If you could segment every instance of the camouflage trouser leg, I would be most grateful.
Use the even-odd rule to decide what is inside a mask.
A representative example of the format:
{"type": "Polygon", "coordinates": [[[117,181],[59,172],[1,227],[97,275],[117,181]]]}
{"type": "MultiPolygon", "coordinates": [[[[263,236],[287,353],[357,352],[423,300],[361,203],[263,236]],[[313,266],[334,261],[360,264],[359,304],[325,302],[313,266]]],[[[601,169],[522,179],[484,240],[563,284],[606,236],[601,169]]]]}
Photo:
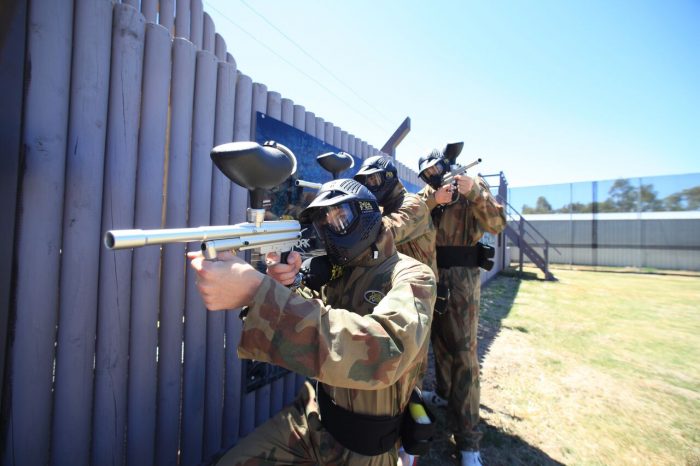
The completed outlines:
{"type": "Polygon", "coordinates": [[[431,335],[436,366],[437,393],[448,400],[448,423],[455,436],[457,447],[461,450],[477,450],[482,434],[476,430],[479,419],[480,388],[479,379],[479,364],[477,350],[477,338],[480,292],[480,273],[478,268],[453,267],[448,269],[440,269],[440,282],[450,287],[450,297],[446,313],[434,316],[431,335]]]}
{"type": "Polygon", "coordinates": [[[306,381],[295,401],[243,439],[217,462],[217,465],[226,466],[240,465],[245,466],[294,465],[353,465],[364,466],[397,465],[397,453],[395,449],[382,455],[371,457],[360,455],[344,448],[321,425],[314,387],[306,381]]]}

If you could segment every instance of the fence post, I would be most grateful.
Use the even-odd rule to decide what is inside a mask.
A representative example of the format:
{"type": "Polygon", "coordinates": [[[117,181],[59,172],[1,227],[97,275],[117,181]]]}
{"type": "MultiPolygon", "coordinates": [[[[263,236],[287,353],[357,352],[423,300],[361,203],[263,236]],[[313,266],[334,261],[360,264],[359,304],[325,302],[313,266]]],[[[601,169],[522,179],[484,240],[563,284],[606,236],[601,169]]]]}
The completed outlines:
{"type": "Polygon", "coordinates": [[[523,271],[523,246],[524,240],[523,242],[524,232],[524,219],[521,214],[519,221],[519,235],[518,239],[519,255],[519,270],[521,274],[523,271]]]}

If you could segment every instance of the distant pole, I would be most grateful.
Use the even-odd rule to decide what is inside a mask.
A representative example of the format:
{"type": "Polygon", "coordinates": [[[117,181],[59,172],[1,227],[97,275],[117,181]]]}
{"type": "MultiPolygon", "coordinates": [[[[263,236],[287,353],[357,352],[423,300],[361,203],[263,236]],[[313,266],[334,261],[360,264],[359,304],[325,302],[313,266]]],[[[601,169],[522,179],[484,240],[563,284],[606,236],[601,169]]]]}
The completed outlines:
{"type": "Polygon", "coordinates": [[[381,149],[381,151],[395,158],[396,154],[396,148],[410,131],[411,127],[410,122],[410,117],[406,117],[406,118],[387,141],[381,149]]]}

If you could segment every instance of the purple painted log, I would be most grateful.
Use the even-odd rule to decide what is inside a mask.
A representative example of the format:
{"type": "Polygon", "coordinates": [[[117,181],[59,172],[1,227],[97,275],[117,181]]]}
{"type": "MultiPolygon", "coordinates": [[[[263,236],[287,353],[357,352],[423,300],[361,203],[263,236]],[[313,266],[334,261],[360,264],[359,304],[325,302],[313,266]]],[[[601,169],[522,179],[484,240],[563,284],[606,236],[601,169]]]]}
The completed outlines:
{"type": "Polygon", "coordinates": [[[348,135],[347,131],[341,130],[340,134],[341,138],[341,142],[339,147],[344,151],[347,152],[349,147],[348,144],[348,135]]]}
{"type": "MultiPolygon", "coordinates": [[[[304,106],[300,105],[293,105],[293,116],[292,123],[294,127],[304,132],[308,124],[315,131],[315,115],[311,112],[306,112],[304,106]]],[[[285,404],[289,404],[294,401],[301,385],[303,384],[305,377],[293,372],[292,376],[288,376],[285,380],[285,404]]]]}
{"type": "Polygon", "coordinates": [[[305,132],[312,136],[316,136],[316,117],[314,113],[308,110],[305,115],[305,132]]]}
{"type": "MultiPolygon", "coordinates": [[[[231,445],[254,430],[255,419],[256,392],[246,394],[241,392],[241,388],[244,382],[243,363],[238,359],[236,349],[240,339],[242,323],[238,316],[237,310],[226,312],[226,359],[227,363],[226,381],[224,438],[226,447],[231,445]],[[238,425],[233,424],[238,420],[238,425]]],[[[251,123],[253,84],[251,78],[239,72],[236,87],[236,97],[234,121],[234,141],[247,141],[251,139],[251,123]]],[[[235,223],[245,221],[245,214],[248,203],[248,191],[236,184],[232,184],[230,208],[230,222],[235,223]]]]}
{"type": "Polygon", "coordinates": [[[321,133],[323,137],[321,139],[325,141],[327,143],[333,145],[334,143],[334,126],[332,122],[330,122],[326,121],[324,125],[324,131],[325,132],[321,133]]]}
{"type": "MultiPolygon", "coordinates": [[[[204,401],[206,374],[206,328],[207,310],[198,291],[196,284],[196,273],[191,267],[187,267],[185,322],[183,396],[183,413],[181,459],[182,464],[196,464],[202,461],[204,422],[204,401]]],[[[212,166],[210,155],[213,143],[216,94],[217,60],[213,53],[204,50],[197,53],[191,159],[189,219],[188,223],[190,227],[208,226],[210,221],[212,166]]],[[[196,243],[191,249],[195,250],[196,243]]]]}
{"type": "Polygon", "coordinates": [[[175,6],[174,0],[159,0],[158,17],[159,23],[167,29],[168,29],[172,37],[174,32],[174,28],[175,6]]]}
{"type": "Polygon", "coordinates": [[[147,22],[151,23],[155,23],[158,15],[158,0],[141,0],[141,11],[145,18],[147,22]]]}
{"type": "MultiPolygon", "coordinates": [[[[282,407],[287,405],[293,401],[296,393],[296,388],[295,384],[296,376],[295,372],[290,372],[278,381],[281,388],[281,392],[282,396],[280,400],[275,399],[276,405],[280,408],[274,410],[273,415],[277,413],[282,407]]],[[[281,98],[281,121],[294,127],[296,111],[301,112],[301,124],[304,125],[304,108],[294,104],[292,100],[287,98],[281,98]]],[[[296,154],[298,158],[303,154],[296,154]]],[[[273,385],[273,394],[275,388],[273,385]]]]}
{"type": "MultiPolygon", "coordinates": [[[[256,390],[255,417],[255,426],[257,427],[266,421],[270,417],[271,386],[267,384],[256,390]]],[[[255,140],[256,136],[254,132],[255,130],[256,112],[266,113],[267,103],[267,97],[268,91],[266,85],[259,83],[253,83],[252,104],[251,121],[252,125],[251,140],[255,140]]]]}
{"type": "MultiPolygon", "coordinates": [[[[185,294],[184,281],[186,264],[185,245],[176,243],[163,246],[161,274],[161,296],[158,365],[158,414],[156,440],[156,465],[178,464],[181,399],[183,320],[185,294]]],[[[172,74],[170,96],[171,103],[169,151],[167,155],[167,190],[164,228],[180,228],[186,226],[187,218],[188,192],[183,187],[189,183],[190,145],[196,51],[194,45],[186,39],[176,38],[173,42],[172,74]]]]}
{"type": "Polygon", "coordinates": [[[58,303],[59,276],[66,151],[70,87],[73,4],[59,4],[50,0],[33,2],[29,5],[26,53],[31,76],[27,73],[23,132],[24,158],[21,168],[22,180],[16,237],[18,245],[16,279],[16,319],[12,335],[11,357],[5,382],[10,384],[8,431],[3,454],[5,464],[47,464],[49,459],[52,401],[52,383],[58,303]]]}
{"type": "Polygon", "coordinates": [[[340,148],[341,148],[342,143],[341,130],[338,126],[333,126],[333,139],[332,143],[335,147],[340,148]]]}
{"type": "MultiPolygon", "coordinates": [[[[153,464],[155,457],[158,325],[160,302],[160,266],[161,252],[159,247],[136,248],[133,253],[132,276],[130,353],[128,392],[127,459],[127,465],[153,464]]],[[[139,156],[136,185],[136,198],[134,227],[144,229],[160,229],[162,221],[163,188],[171,67],[171,40],[169,31],[162,26],[150,22],[146,27],[146,39],[144,57],[144,68],[139,145],[139,156]]]]}
{"type": "Polygon", "coordinates": [[[175,32],[174,36],[184,38],[190,40],[190,33],[191,31],[190,26],[191,16],[190,3],[187,1],[176,1],[175,6],[175,32]]]}
{"type": "MultiPolygon", "coordinates": [[[[222,448],[224,419],[224,385],[225,369],[224,338],[226,313],[210,311],[207,315],[207,350],[206,373],[206,399],[204,429],[204,459],[209,458],[222,448]]],[[[232,141],[235,104],[236,69],[233,63],[219,62],[218,68],[215,117],[214,146],[232,141]]],[[[231,183],[219,169],[213,169],[212,176],[211,211],[211,225],[229,225],[229,210],[231,183]]],[[[237,385],[240,389],[240,380],[237,385]]],[[[240,400],[240,390],[238,396],[240,400]]]]}
{"type": "Polygon", "coordinates": [[[315,124],[316,124],[315,129],[315,137],[322,141],[326,140],[325,139],[325,120],[322,118],[317,116],[315,124]]]}
{"type": "Polygon", "coordinates": [[[214,53],[215,49],[215,27],[212,19],[207,12],[203,12],[203,28],[202,49],[214,53]]]}
{"type": "Polygon", "coordinates": [[[281,98],[281,121],[285,123],[293,126],[294,120],[294,104],[292,100],[287,98],[281,98]]]}
{"type": "MultiPolygon", "coordinates": [[[[284,379],[280,378],[270,383],[270,411],[268,416],[271,417],[281,410],[284,404],[284,379]]],[[[283,111],[282,104],[282,99],[280,93],[271,91],[267,93],[267,110],[266,112],[269,116],[278,120],[282,120],[282,115],[283,111]]]]}
{"type": "MultiPolygon", "coordinates": [[[[309,134],[323,141],[324,130],[325,126],[323,119],[315,116],[314,112],[306,111],[306,120],[305,131],[309,134]]],[[[297,375],[296,380],[296,391],[298,392],[303,385],[306,379],[303,375],[297,375]]]]}
{"type": "Polygon", "coordinates": [[[99,0],[88,0],[76,2],[74,20],[74,38],[71,83],[71,109],[69,123],[61,270],[60,298],[51,458],[52,464],[89,465],[90,453],[97,298],[100,249],[102,248],[101,227],[102,191],[109,84],[113,4],[99,0]]]}
{"type": "Polygon", "coordinates": [[[203,49],[202,43],[203,45],[204,23],[203,25],[204,17],[203,7],[201,0],[192,0],[191,5],[190,35],[190,40],[195,46],[197,50],[203,49]]]}
{"type": "Polygon", "coordinates": [[[351,155],[355,155],[355,141],[356,139],[354,135],[350,134],[348,134],[348,147],[347,152],[351,154],[351,155]]]}
{"type": "MultiPolygon", "coordinates": [[[[133,228],[136,170],[137,165],[139,118],[141,103],[142,68],[145,30],[145,20],[138,10],[124,4],[116,4],[114,11],[112,62],[108,117],[102,219],[102,230],[133,228]]],[[[129,333],[132,255],[130,251],[115,252],[102,247],[100,260],[99,295],[95,367],[95,391],[93,429],[92,464],[122,464],[124,460],[127,413],[127,376],[129,360],[129,333]]]]}
{"type": "MultiPolygon", "coordinates": [[[[216,33],[215,36],[215,49],[214,47],[215,54],[220,61],[227,61],[227,47],[224,39],[220,34],[216,33]]],[[[235,61],[231,63],[234,65],[234,71],[235,69],[235,61]]],[[[227,141],[230,142],[232,141],[227,141]]]]}

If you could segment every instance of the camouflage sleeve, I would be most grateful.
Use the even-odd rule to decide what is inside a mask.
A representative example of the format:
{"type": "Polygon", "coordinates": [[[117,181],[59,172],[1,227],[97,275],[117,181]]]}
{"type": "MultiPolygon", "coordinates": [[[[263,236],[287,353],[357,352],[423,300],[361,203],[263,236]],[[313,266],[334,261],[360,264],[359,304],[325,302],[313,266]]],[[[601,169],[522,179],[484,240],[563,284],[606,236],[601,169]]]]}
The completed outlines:
{"type": "Polygon", "coordinates": [[[238,350],[239,357],[272,363],[337,387],[371,390],[391,386],[414,364],[425,341],[429,337],[435,291],[435,281],[429,267],[412,260],[412,267],[397,271],[392,278],[393,287],[374,309],[372,314],[362,316],[345,309],[332,308],[315,299],[307,300],[295,294],[269,277],[265,277],[254,298],[244,323],[238,350]]]}
{"type": "Polygon", "coordinates": [[[432,211],[438,204],[435,198],[435,189],[430,186],[431,185],[427,185],[418,192],[418,196],[425,202],[429,210],[432,211]]]}
{"type": "Polygon", "coordinates": [[[419,196],[412,194],[405,194],[403,203],[397,211],[382,217],[382,221],[387,229],[391,230],[393,235],[395,244],[398,245],[415,239],[426,234],[432,227],[432,221],[429,210],[425,202],[419,196]]]}
{"type": "Polygon", "coordinates": [[[506,220],[505,211],[503,207],[491,193],[487,182],[481,177],[474,177],[475,182],[470,192],[466,197],[473,205],[471,212],[477,220],[481,229],[492,234],[498,234],[506,227],[506,220]]]}

